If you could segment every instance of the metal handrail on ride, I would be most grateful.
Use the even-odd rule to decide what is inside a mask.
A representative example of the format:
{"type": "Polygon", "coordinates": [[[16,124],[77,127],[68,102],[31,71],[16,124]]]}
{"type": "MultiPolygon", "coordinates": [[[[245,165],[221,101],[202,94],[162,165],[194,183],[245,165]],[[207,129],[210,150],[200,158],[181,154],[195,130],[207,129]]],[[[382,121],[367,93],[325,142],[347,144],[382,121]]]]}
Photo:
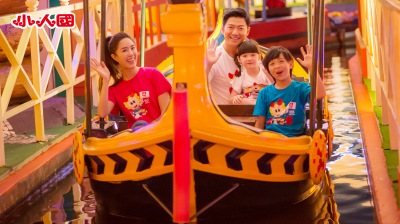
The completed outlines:
{"type": "MultiPolygon", "coordinates": [[[[86,129],[84,134],[87,138],[91,137],[92,133],[91,116],[91,104],[90,81],[90,55],[89,42],[90,38],[89,33],[89,5],[88,0],[84,0],[84,6],[83,10],[84,14],[84,28],[85,50],[86,55],[85,62],[85,95],[86,117],[86,129]]],[[[106,46],[105,42],[107,30],[106,25],[106,0],[101,0],[101,31],[100,35],[101,51],[101,55],[100,61],[105,61],[105,48],[106,46]]],[[[141,25],[140,58],[140,66],[143,67],[144,65],[144,59],[145,31],[146,13],[145,15],[146,6],[145,5],[146,1],[142,0],[141,25]]],[[[120,0],[120,16],[121,20],[120,31],[125,31],[125,0],[120,0]]],[[[104,117],[99,119],[104,120],[104,117]]]]}
{"type": "MultiPolygon", "coordinates": [[[[310,93],[310,114],[309,118],[310,122],[308,135],[313,137],[315,130],[315,123],[317,103],[316,104],[317,84],[317,77],[318,71],[323,79],[323,63],[324,41],[324,16],[325,6],[324,0],[315,0],[314,9],[313,24],[316,29],[313,29],[313,39],[312,37],[313,52],[312,67],[310,77],[311,92],[310,93]]],[[[318,114],[317,116],[319,121],[318,122],[322,128],[322,114],[318,114]]],[[[322,113],[322,104],[323,103],[319,103],[319,109],[318,113],[322,113]]]]}

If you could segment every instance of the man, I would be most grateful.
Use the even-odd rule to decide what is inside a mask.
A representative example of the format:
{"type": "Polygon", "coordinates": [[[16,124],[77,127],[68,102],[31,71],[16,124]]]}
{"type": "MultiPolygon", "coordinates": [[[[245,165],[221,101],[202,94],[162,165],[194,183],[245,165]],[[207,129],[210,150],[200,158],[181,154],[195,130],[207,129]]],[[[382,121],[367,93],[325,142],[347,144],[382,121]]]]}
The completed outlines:
{"type": "Polygon", "coordinates": [[[206,54],[206,70],[210,84],[211,91],[214,99],[217,104],[228,104],[231,89],[230,78],[238,72],[238,68],[234,61],[234,58],[237,52],[238,46],[249,35],[250,29],[250,19],[246,11],[240,8],[235,8],[229,9],[224,13],[222,24],[222,33],[225,39],[225,43],[217,47],[216,47],[218,43],[213,40],[209,41],[206,54]]]}

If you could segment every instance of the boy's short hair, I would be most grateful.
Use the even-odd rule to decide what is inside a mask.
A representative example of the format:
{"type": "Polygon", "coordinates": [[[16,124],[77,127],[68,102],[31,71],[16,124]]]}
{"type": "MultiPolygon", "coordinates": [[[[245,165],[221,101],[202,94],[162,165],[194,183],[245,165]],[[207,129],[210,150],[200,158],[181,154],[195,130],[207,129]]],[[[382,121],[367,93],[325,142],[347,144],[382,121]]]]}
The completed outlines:
{"type": "MultiPolygon", "coordinates": [[[[265,68],[268,72],[270,74],[271,74],[268,66],[271,61],[280,57],[281,53],[285,59],[289,62],[290,61],[294,61],[294,59],[292,55],[289,51],[289,50],[281,46],[272,46],[268,51],[262,62],[265,68]]],[[[294,69],[290,69],[290,76],[292,79],[292,70],[294,69]]],[[[275,78],[271,75],[275,82],[276,82],[275,78]]]]}
{"type": "Polygon", "coordinates": [[[229,18],[233,17],[237,17],[242,18],[244,19],[248,28],[250,25],[250,19],[247,13],[244,9],[240,8],[229,8],[231,9],[226,9],[224,12],[222,23],[222,24],[224,27],[229,18]]]}

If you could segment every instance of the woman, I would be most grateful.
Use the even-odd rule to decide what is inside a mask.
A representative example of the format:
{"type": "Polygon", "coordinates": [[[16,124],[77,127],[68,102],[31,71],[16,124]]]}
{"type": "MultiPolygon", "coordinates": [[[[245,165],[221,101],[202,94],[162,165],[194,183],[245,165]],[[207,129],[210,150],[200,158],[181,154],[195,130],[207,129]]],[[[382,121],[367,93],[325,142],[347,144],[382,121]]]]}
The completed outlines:
{"type": "Polygon", "coordinates": [[[96,59],[91,59],[91,66],[103,79],[103,85],[100,85],[100,97],[98,111],[98,115],[104,118],[110,113],[117,114],[121,109],[128,121],[128,127],[132,128],[141,125],[154,121],[166,110],[170,101],[171,86],[161,72],[154,68],[140,67],[136,66],[137,62],[138,54],[135,44],[131,37],[122,31],[113,36],[106,38],[105,53],[105,62],[99,63],[96,59]],[[113,85],[109,87],[109,83],[112,79],[113,85]]]}

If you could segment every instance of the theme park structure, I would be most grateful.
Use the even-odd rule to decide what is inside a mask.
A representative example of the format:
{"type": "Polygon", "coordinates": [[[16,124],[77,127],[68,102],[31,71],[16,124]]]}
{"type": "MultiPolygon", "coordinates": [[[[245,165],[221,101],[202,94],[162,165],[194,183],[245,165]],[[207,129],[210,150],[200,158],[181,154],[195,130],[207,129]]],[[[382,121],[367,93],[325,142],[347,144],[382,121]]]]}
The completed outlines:
{"type": "MultiPolygon", "coordinates": [[[[324,1],[316,1],[315,8],[314,24],[318,24],[313,33],[314,55],[320,55],[320,58],[314,57],[310,80],[312,86],[309,115],[310,119],[308,134],[300,137],[287,137],[281,134],[262,130],[237,122],[225,115],[214,102],[210,94],[203,64],[206,40],[206,7],[202,4],[179,4],[172,3],[161,19],[163,32],[167,34],[168,46],[173,47],[173,93],[169,108],[159,119],[143,127],[124,130],[118,127],[119,122],[108,120],[91,121],[90,109],[87,108],[86,129],[83,138],[80,132],[76,132],[74,140],[74,169],[78,183],[82,182],[86,165],[97,204],[97,216],[142,219],[172,220],[177,223],[184,223],[195,220],[219,219],[237,214],[251,214],[255,208],[276,208],[295,204],[318,194],[330,185],[325,173],[326,162],[331,153],[333,134],[330,115],[327,107],[323,108],[323,102],[315,102],[317,69],[322,71],[323,31],[324,1]],[[245,198],[252,203],[245,204],[240,201],[245,198]]],[[[90,106],[90,96],[87,94],[86,103],[90,106]]],[[[90,70],[90,64],[86,62],[86,70],[90,70]]],[[[221,37],[217,28],[215,36],[221,37]]],[[[84,10],[89,6],[86,1],[84,10]]],[[[85,60],[89,61],[88,52],[85,60]]]]}

